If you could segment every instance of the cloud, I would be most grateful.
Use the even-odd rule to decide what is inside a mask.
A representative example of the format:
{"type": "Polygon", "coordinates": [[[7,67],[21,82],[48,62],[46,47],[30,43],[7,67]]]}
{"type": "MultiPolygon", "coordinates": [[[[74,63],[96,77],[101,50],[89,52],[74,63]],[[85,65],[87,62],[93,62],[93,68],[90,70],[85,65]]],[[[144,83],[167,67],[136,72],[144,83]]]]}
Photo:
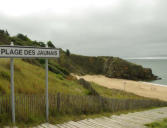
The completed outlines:
{"type": "Polygon", "coordinates": [[[86,55],[93,55],[97,56],[102,55],[110,56],[131,57],[159,56],[167,56],[166,52],[167,44],[167,21],[166,14],[167,10],[166,8],[167,2],[164,0],[124,0],[120,0],[117,6],[105,5],[102,7],[93,6],[89,6],[85,8],[73,11],[65,14],[58,14],[54,12],[49,10],[41,11],[37,13],[18,16],[11,16],[0,12],[0,23],[2,29],[7,29],[13,35],[19,33],[23,33],[35,40],[39,40],[46,41],[50,40],[54,42],[56,46],[66,49],[70,49],[74,53],[86,55]]]}

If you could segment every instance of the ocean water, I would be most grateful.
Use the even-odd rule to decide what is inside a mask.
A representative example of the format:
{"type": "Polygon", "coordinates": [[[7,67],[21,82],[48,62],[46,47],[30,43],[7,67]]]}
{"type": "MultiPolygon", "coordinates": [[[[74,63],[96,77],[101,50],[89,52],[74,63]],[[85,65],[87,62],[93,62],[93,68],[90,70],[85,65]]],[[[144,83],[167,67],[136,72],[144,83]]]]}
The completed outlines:
{"type": "Polygon", "coordinates": [[[127,59],[128,61],[144,66],[142,67],[151,68],[153,72],[153,75],[154,73],[157,77],[158,76],[163,79],[159,80],[151,81],[151,83],[159,84],[164,85],[166,85],[167,87],[167,59],[127,59]]]}

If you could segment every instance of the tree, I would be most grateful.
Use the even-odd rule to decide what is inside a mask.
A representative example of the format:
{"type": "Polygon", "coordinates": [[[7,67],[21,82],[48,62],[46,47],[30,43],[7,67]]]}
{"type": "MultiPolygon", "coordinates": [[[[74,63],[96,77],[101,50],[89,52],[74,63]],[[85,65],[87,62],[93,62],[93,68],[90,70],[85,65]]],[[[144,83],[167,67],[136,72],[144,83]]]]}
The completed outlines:
{"type": "Polygon", "coordinates": [[[48,47],[55,48],[54,44],[50,41],[47,42],[48,47]]]}
{"type": "Polygon", "coordinates": [[[69,56],[70,56],[70,52],[68,48],[66,51],[66,55],[69,56]]]}
{"type": "Polygon", "coordinates": [[[0,29],[0,34],[5,34],[5,31],[0,29]]]}
{"type": "Polygon", "coordinates": [[[7,30],[6,29],[5,34],[8,36],[10,36],[7,30]]]}
{"type": "Polygon", "coordinates": [[[45,47],[45,43],[43,42],[38,42],[38,43],[41,47],[45,47]]]}
{"type": "Polygon", "coordinates": [[[18,35],[17,33],[17,37],[22,40],[25,41],[29,41],[30,39],[25,35],[19,33],[18,35]]]}

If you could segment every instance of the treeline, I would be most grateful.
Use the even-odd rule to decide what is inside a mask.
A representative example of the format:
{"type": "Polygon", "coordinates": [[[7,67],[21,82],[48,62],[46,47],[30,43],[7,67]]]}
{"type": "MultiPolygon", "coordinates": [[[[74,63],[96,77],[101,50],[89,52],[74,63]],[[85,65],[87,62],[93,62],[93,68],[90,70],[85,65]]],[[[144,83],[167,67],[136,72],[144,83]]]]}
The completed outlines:
{"type": "Polygon", "coordinates": [[[10,35],[7,30],[1,30],[0,28],[0,44],[5,45],[10,45],[11,42],[14,42],[15,45],[21,45],[25,46],[23,45],[30,46],[45,47],[45,46],[47,43],[48,47],[55,48],[54,44],[50,41],[49,41],[46,43],[43,42],[39,41],[33,41],[26,36],[28,35],[24,35],[20,33],[15,36],[10,36],[10,35]]]}
{"type": "MultiPolygon", "coordinates": [[[[50,41],[49,41],[45,43],[40,41],[36,41],[36,40],[34,41],[27,37],[27,35],[24,35],[20,33],[15,36],[10,36],[10,35],[7,30],[1,30],[0,28],[0,45],[10,45],[11,42],[14,42],[14,45],[29,46],[41,47],[45,47],[46,45],[46,44],[51,48],[55,48],[55,45],[50,41]]],[[[58,74],[62,75],[64,77],[68,76],[70,73],[64,68],[54,61],[49,61],[49,69],[50,71],[55,73],[58,74]]],[[[44,68],[45,60],[43,59],[21,59],[27,62],[35,65],[40,66],[44,68]]],[[[71,54],[70,53],[68,49],[67,51],[67,55],[71,54]]],[[[62,51],[61,48],[60,50],[62,51]]]]}

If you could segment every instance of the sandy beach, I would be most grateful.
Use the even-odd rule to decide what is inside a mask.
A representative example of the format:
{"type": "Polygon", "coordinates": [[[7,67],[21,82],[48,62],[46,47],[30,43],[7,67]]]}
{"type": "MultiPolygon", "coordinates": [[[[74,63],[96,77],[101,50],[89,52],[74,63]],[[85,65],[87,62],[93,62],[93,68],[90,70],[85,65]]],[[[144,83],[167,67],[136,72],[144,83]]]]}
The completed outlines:
{"type": "Polygon", "coordinates": [[[140,82],[129,80],[120,79],[110,78],[100,75],[87,75],[83,76],[75,76],[78,78],[76,79],[83,78],[88,81],[96,83],[100,85],[108,88],[112,88],[122,90],[129,92],[131,92],[138,95],[146,97],[154,98],[162,100],[167,101],[167,86],[160,86],[149,83],[144,82],[140,82]]]}

